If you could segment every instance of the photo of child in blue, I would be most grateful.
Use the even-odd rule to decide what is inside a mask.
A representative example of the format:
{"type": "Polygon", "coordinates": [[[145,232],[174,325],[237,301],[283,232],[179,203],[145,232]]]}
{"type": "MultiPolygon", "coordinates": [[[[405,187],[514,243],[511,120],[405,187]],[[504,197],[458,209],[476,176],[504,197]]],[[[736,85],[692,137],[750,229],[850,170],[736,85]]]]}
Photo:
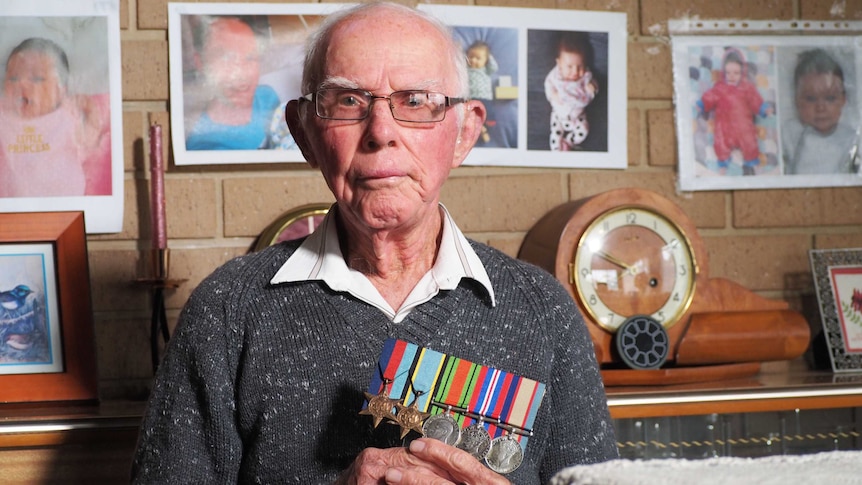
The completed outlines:
{"type": "Polygon", "coordinates": [[[189,129],[186,139],[186,150],[229,150],[270,148],[270,126],[274,115],[281,103],[275,90],[269,86],[259,84],[260,74],[260,50],[257,37],[250,25],[240,19],[232,17],[214,17],[208,22],[203,22],[198,36],[199,48],[195,55],[196,63],[204,79],[204,90],[207,94],[204,107],[189,129]]]}

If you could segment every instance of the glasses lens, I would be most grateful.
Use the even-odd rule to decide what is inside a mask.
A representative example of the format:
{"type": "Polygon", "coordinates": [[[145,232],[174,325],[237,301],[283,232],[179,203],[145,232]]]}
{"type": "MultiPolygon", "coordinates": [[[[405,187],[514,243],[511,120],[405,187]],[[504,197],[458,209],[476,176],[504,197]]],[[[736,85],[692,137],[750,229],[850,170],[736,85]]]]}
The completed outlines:
{"type": "Polygon", "coordinates": [[[390,97],[393,115],[397,119],[405,121],[418,122],[430,122],[443,120],[445,116],[446,106],[446,99],[444,94],[424,91],[398,91],[392,93],[390,97]]]}
{"type": "Polygon", "coordinates": [[[329,119],[344,120],[358,120],[366,118],[371,98],[368,93],[360,90],[342,89],[321,89],[317,91],[316,102],[316,109],[318,116],[329,119]]]}

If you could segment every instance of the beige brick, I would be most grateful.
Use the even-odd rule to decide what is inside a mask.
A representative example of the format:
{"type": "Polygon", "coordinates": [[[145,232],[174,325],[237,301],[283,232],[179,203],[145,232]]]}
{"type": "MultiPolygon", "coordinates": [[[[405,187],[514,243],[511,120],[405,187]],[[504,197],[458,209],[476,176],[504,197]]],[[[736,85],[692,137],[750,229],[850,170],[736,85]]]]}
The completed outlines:
{"type": "Polygon", "coordinates": [[[125,30],[129,28],[130,23],[129,18],[129,12],[130,12],[128,4],[129,0],[120,0],[119,4],[120,8],[119,13],[119,26],[121,30],[125,30]]]}
{"type": "Polygon", "coordinates": [[[216,197],[215,181],[207,178],[174,178],[165,176],[165,200],[167,223],[167,235],[169,239],[202,238],[210,238],[217,236],[217,224],[218,213],[216,197]]]}
{"type": "Polygon", "coordinates": [[[856,232],[843,234],[819,234],[814,236],[814,249],[830,249],[853,248],[862,248],[862,228],[855,228],[856,232]]]}
{"type": "Polygon", "coordinates": [[[576,200],[598,194],[612,189],[628,187],[636,187],[654,191],[679,206],[694,223],[698,228],[718,228],[725,227],[724,194],[717,192],[710,192],[706,191],[682,195],[677,194],[672,174],[659,172],[637,172],[629,170],[624,172],[602,171],[579,171],[570,175],[570,186],[571,200],[576,200]]]}
{"type": "Polygon", "coordinates": [[[669,47],[667,43],[642,41],[643,42],[629,42],[627,52],[627,89],[629,99],[671,99],[673,93],[671,56],[669,47]]]}
{"type": "Polygon", "coordinates": [[[489,237],[482,241],[482,242],[503,252],[512,257],[517,257],[518,252],[523,241],[523,238],[514,236],[506,237],[496,237],[489,237]]]}
{"type": "Polygon", "coordinates": [[[122,79],[124,100],[166,100],[169,94],[168,63],[168,41],[130,41],[122,41],[122,79]]]}
{"type": "Polygon", "coordinates": [[[138,29],[167,29],[168,25],[168,21],[167,0],[137,0],[137,17],[138,29]]]}
{"type": "Polygon", "coordinates": [[[474,5],[481,6],[508,7],[537,8],[551,9],[556,7],[556,0],[505,0],[499,1],[481,0],[477,0],[474,5]]]}
{"type": "Polygon", "coordinates": [[[737,191],[733,193],[733,217],[735,227],[780,227],[785,226],[798,227],[810,225],[831,225],[862,224],[862,187],[842,188],[792,189],[784,189],[737,191]]]}
{"type": "Polygon", "coordinates": [[[809,271],[808,252],[811,247],[811,238],[806,235],[765,236],[720,236],[704,238],[707,244],[710,272],[710,276],[727,278],[753,291],[784,291],[798,289],[787,286],[789,283],[800,284],[795,275],[809,271]]]}
{"type": "Polygon", "coordinates": [[[213,248],[178,249],[171,250],[170,261],[170,278],[181,282],[178,287],[172,290],[167,290],[165,294],[166,307],[170,309],[180,309],[186,302],[190,294],[201,282],[205,278],[221,265],[233,258],[247,253],[249,248],[245,247],[217,247],[213,248]]]}
{"type": "Polygon", "coordinates": [[[862,0],[846,0],[829,2],[821,0],[799,0],[800,10],[802,19],[822,20],[840,20],[857,21],[862,19],[862,0]]]}
{"type": "Polygon", "coordinates": [[[638,0],[557,0],[557,7],[561,9],[584,10],[602,12],[604,11],[625,13],[627,21],[627,33],[630,35],[636,35],[638,30],[639,22],[638,0]]]}
{"type": "Polygon", "coordinates": [[[768,20],[772,19],[785,20],[793,18],[793,8],[794,0],[772,0],[753,2],[749,0],[641,0],[641,34],[646,35],[667,35],[667,20],[672,19],[688,18],[709,19],[736,19],[743,18],[749,20],[768,20]]]}
{"type": "Polygon", "coordinates": [[[662,110],[649,110],[647,113],[648,145],[649,153],[649,164],[652,166],[677,166],[677,142],[675,130],[673,109],[664,109],[662,110]]]}
{"type": "Polygon", "coordinates": [[[452,214],[462,231],[469,232],[513,231],[526,231],[546,212],[565,200],[563,179],[560,173],[552,173],[488,176],[459,176],[450,178],[443,188],[441,199],[452,214]]]}
{"type": "Polygon", "coordinates": [[[152,376],[152,370],[150,346],[150,319],[116,319],[116,320],[96,322],[96,351],[98,358],[99,377],[106,380],[132,378],[147,378],[152,376]]]}
{"type": "Polygon", "coordinates": [[[123,111],[123,134],[124,156],[124,169],[126,172],[144,169],[141,164],[142,158],[139,148],[142,143],[142,135],[144,128],[144,120],[143,113],[139,111],[123,111]]]}
{"type": "Polygon", "coordinates": [[[123,202],[124,210],[122,230],[118,233],[98,234],[94,234],[88,235],[88,239],[96,241],[115,240],[132,240],[140,238],[138,215],[140,204],[144,204],[145,217],[148,217],[149,211],[146,205],[148,202],[146,188],[141,192],[136,188],[137,184],[146,187],[145,181],[137,181],[133,179],[126,179],[124,182],[124,193],[123,202]],[[140,201],[138,199],[139,191],[145,198],[140,201]]]}
{"type": "Polygon", "coordinates": [[[298,206],[314,203],[326,203],[335,201],[320,172],[307,170],[303,172],[282,177],[227,178],[223,183],[224,203],[224,231],[226,237],[256,236],[281,214],[298,206]]]}
{"type": "Polygon", "coordinates": [[[641,110],[637,109],[629,109],[627,113],[627,164],[629,167],[641,165],[643,160],[641,143],[642,143],[641,131],[643,124],[641,121],[641,110]]]}
{"type": "Polygon", "coordinates": [[[148,288],[135,284],[139,280],[149,277],[141,251],[127,250],[90,250],[88,254],[90,277],[91,296],[94,312],[122,311],[145,311],[149,304],[148,288]]]}

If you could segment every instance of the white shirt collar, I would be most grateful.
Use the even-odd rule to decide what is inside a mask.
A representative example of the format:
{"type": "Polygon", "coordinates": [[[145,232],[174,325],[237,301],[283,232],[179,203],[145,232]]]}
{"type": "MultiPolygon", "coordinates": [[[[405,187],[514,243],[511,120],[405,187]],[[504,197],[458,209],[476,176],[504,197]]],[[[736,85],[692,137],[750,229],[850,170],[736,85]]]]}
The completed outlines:
{"type": "Polygon", "coordinates": [[[271,280],[271,284],[316,280],[321,280],[333,290],[347,292],[361,300],[378,308],[396,323],[402,321],[413,308],[431,299],[441,290],[451,290],[457,287],[462,278],[470,278],[481,284],[487,291],[493,306],[495,301],[492,285],[484,267],[477,255],[444,206],[440,204],[443,217],[443,229],[439,251],[433,267],[417,284],[397,312],[386,302],[373,285],[362,273],[348,267],[340,248],[334,214],[332,209],[317,228],[284,263],[271,280]]]}

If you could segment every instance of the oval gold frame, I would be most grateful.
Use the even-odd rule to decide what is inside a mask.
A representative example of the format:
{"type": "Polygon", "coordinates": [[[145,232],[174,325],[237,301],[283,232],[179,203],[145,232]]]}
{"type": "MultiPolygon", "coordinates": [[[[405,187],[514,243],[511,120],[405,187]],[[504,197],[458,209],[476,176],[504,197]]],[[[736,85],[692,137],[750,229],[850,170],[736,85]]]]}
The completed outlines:
{"type": "Polygon", "coordinates": [[[327,214],[331,206],[331,203],[314,203],[296,207],[285,212],[279,216],[262,231],[252,250],[254,252],[261,250],[278,242],[281,235],[291,225],[302,219],[327,214]]]}

